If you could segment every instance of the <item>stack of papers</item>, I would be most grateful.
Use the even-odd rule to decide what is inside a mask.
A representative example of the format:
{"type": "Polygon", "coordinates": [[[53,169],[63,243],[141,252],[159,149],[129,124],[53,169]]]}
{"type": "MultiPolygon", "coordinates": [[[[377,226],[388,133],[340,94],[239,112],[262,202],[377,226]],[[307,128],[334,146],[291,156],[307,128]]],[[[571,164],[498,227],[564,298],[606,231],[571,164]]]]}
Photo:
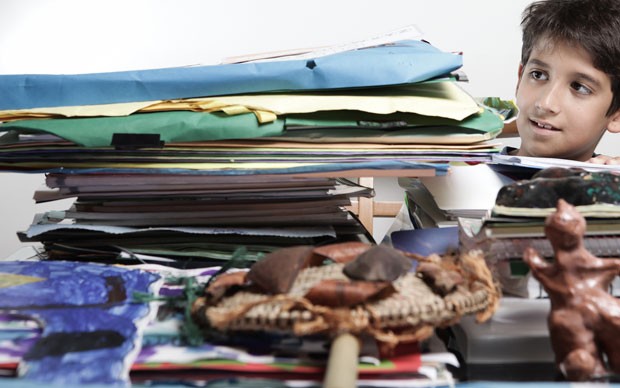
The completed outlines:
{"type": "Polygon", "coordinates": [[[454,73],[462,64],[460,55],[442,52],[424,41],[406,40],[307,59],[297,59],[107,73],[68,75],[0,75],[0,88],[6,91],[0,98],[0,166],[2,170],[76,173],[95,169],[109,172],[174,170],[183,169],[209,174],[312,172],[335,176],[347,171],[372,170],[378,175],[395,170],[406,176],[416,176],[416,170],[444,174],[449,160],[488,161],[499,146],[492,141],[503,128],[502,117],[478,103],[460,88],[454,73]],[[282,148],[295,149],[296,153],[283,153],[282,148]]]}
{"type": "Polygon", "coordinates": [[[39,202],[76,197],[74,204],[67,210],[49,212],[39,215],[28,230],[19,234],[20,240],[42,242],[49,258],[109,262],[138,260],[165,263],[172,265],[222,264],[239,248],[244,246],[247,251],[246,258],[256,260],[263,254],[282,246],[301,244],[317,244],[329,241],[356,239],[365,234],[364,227],[344,208],[351,204],[351,197],[372,197],[372,190],[344,179],[276,176],[239,176],[234,182],[224,177],[207,180],[197,175],[81,174],[73,175],[49,174],[46,178],[48,188],[36,191],[34,197],[39,202]]]}
{"type": "Polygon", "coordinates": [[[479,104],[459,87],[457,71],[463,62],[460,55],[441,51],[422,40],[403,40],[307,58],[295,57],[279,60],[108,73],[68,75],[0,75],[0,87],[7,91],[0,98],[0,170],[46,172],[48,187],[34,193],[37,203],[76,197],[73,207],[36,216],[31,228],[18,234],[22,242],[42,241],[49,258],[110,261],[132,259],[203,263],[230,258],[235,249],[245,244],[256,258],[280,245],[372,239],[354,216],[345,210],[352,197],[371,197],[373,191],[336,178],[371,176],[433,176],[446,174],[452,161],[485,162],[498,148],[492,141],[504,125],[501,116],[479,104]]]}

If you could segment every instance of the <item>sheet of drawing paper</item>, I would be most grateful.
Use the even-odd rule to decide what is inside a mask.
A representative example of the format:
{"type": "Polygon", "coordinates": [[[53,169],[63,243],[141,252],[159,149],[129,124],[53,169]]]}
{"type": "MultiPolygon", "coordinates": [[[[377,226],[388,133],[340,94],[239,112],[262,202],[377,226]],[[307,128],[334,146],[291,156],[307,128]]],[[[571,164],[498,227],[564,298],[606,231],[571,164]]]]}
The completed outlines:
{"type": "Polygon", "coordinates": [[[194,66],[132,71],[67,75],[28,74],[24,75],[0,75],[0,110],[45,107],[105,104],[124,102],[145,101],[275,91],[313,90],[393,85],[418,82],[445,75],[462,66],[462,57],[456,54],[443,52],[423,41],[409,40],[381,46],[343,52],[311,59],[202,66],[194,66]]]}

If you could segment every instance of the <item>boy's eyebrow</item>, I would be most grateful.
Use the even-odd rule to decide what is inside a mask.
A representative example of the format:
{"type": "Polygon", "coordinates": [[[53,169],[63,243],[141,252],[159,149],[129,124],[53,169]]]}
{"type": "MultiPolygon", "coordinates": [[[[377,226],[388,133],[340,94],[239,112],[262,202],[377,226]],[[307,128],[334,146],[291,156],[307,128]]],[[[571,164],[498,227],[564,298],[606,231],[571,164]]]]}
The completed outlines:
{"type": "Polygon", "coordinates": [[[528,60],[528,64],[532,64],[543,67],[548,67],[549,65],[545,62],[544,61],[533,58],[530,58],[529,62],[528,60]]]}
{"type": "Polygon", "coordinates": [[[578,79],[584,80],[588,83],[592,85],[596,88],[600,88],[601,84],[598,80],[587,74],[579,72],[575,73],[578,79]]]}

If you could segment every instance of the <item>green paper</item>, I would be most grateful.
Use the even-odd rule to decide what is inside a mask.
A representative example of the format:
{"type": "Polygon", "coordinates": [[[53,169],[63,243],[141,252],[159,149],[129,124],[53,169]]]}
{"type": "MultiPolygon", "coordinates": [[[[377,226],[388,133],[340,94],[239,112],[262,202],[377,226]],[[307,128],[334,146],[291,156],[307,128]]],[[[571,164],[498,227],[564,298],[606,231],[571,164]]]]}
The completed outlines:
{"type": "Polygon", "coordinates": [[[479,133],[499,133],[503,127],[503,119],[488,108],[484,108],[480,113],[472,115],[461,121],[433,116],[426,116],[409,113],[397,113],[386,115],[382,115],[363,112],[342,111],[319,112],[311,114],[286,115],[286,136],[294,136],[294,132],[309,132],[313,131],[320,132],[334,136],[334,128],[349,129],[349,136],[359,136],[360,131],[376,133],[380,130],[386,134],[408,136],[414,135],[437,136],[448,134],[479,133]],[[351,132],[350,127],[356,130],[351,132]]]}
{"type": "Polygon", "coordinates": [[[160,140],[166,143],[175,142],[205,141],[235,139],[242,139],[282,135],[284,123],[281,119],[271,123],[259,124],[254,114],[250,113],[235,115],[228,115],[221,113],[211,113],[184,111],[171,111],[169,112],[141,113],[120,117],[107,117],[23,120],[0,125],[0,131],[41,132],[52,134],[85,147],[102,147],[111,145],[113,135],[117,133],[128,134],[160,134],[160,140]]]}

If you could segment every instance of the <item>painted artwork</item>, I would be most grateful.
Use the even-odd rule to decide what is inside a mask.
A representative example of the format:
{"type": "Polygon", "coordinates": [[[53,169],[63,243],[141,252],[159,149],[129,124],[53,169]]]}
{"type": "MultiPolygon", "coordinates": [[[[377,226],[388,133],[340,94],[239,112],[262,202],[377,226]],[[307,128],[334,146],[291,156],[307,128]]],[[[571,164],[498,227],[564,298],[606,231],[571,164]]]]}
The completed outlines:
{"type": "Polygon", "coordinates": [[[150,272],[97,264],[55,261],[17,261],[0,263],[0,325],[14,327],[4,333],[12,333],[12,339],[0,338],[0,345],[5,355],[20,355],[19,376],[25,382],[44,382],[48,384],[64,384],[73,386],[89,384],[129,385],[129,369],[140,349],[141,337],[141,327],[147,323],[153,311],[149,304],[134,301],[133,293],[151,293],[160,277],[150,272]],[[5,347],[9,342],[13,349],[5,347]],[[38,324],[39,329],[35,328],[34,321],[38,324]]]}

